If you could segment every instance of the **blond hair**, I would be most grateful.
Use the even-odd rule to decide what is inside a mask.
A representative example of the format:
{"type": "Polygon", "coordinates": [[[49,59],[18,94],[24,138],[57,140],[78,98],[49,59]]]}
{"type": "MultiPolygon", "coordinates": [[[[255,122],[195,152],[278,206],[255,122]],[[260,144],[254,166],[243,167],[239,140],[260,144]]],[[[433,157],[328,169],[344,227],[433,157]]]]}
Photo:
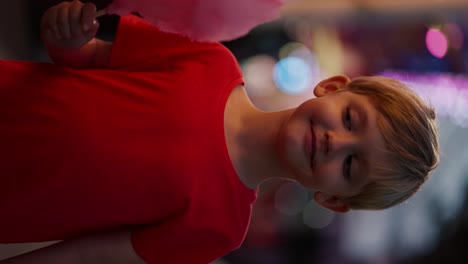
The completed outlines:
{"type": "Polygon", "coordinates": [[[437,167],[439,160],[439,152],[438,133],[434,110],[424,102],[411,90],[399,81],[390,78],[374,76],[376,77],[360,77],[352,80],[344,90],[367,96],[380,114],[377,122],[385,142],[385,152],[388,159],[386,164],[391,165],[375,164],[376,168],[370,176],[370,181],[359,194],[352,197],[340,197],[353,209],[384,209],[403,202],[419,190],[421,186],[428,178],[431,172],[437,167]]]}

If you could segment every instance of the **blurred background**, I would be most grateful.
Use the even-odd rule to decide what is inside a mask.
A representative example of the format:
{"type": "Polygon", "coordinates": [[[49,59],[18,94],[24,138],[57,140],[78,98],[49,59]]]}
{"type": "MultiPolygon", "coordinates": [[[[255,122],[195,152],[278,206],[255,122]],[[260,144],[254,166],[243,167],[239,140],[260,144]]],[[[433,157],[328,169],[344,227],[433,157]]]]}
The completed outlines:
{"type": "MultiPolygon", "coordinates": [[[[313,263],[319,264],[466,263],[468,256],[468,127],[468,0],[293,0],[282,9],[282,18],[256,28],[248,35],[235,41],[223,43],[237,56],[244,72],[249,95],[258,107],[268,111],[293,107],[305,100],[313,97],[312,90],[316,83],[326,77],[337,74],[345,74],[351,77],[363,75],[383,75],[397,78],[406,83],[433,106],[438,114],[442,155],[440,165],[420,192],[403,204],[387,210],[374,212],[356,211],[345,214],[337,214],[322,210],[313,203],[311,192],[291,182],[270,182],[261,191],[255,205],[250,228],[242,247],[219,260],[217,264],[254,264],[313,263]]],[[[46,8],[59,2],[55,0],[25,0],[5,1],[0,2],[1,23],[0,28],[0,58],[48,61],[47,55],[39,39],[39,18],[46,8]]],[[[20,245],[0,245],[0,259],[36,248],[46,244],[24,244],[20,245]]],[[[101,18],[100,36],[111,39],[119,18],[109,16],[101,18]]],[[[111,1],[93,0],[101,8],[111,1]]]]}

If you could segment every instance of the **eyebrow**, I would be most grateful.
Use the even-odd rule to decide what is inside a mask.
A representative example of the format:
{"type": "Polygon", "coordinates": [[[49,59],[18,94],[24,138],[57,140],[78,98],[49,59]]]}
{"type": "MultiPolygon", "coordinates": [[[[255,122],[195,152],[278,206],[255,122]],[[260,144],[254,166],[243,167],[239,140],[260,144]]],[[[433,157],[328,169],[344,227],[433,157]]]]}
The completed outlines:
{"type": "Polygon", "coordinates": [[[359,126],[364,129],[367,130],[368,120],[367,110],[366,112],[360,105],[356,104],[354,107],[358,113],[359,119],[359,126]]]}
{"type": "Polygon", "coordinates": [[[364,182],[368,177],[369,169],[369,165],[367,159],[363,156],[365,155],[360,155],[356,158],[358,162],[356,162],[357,165],[355,169],[355,177],[353,177],[355,182],[358,183],[364,182]]]}
{"type": "MultiPolygon", "coordinates": [[[[369,167],[369,163],[366,157],[362,152],[361,154],[357,156],[358,164],[357,168],[355,170],[355,179],[358,183],[363,181],[368,178],[369,167]]],[[[358,125],[362,131],[360,132],[364,134],[365,134],[368,129],[368,118],[367,111],[360,105],[355,103],[354,108],[358,114],[358,120],[359,124],[358,125]]]]}

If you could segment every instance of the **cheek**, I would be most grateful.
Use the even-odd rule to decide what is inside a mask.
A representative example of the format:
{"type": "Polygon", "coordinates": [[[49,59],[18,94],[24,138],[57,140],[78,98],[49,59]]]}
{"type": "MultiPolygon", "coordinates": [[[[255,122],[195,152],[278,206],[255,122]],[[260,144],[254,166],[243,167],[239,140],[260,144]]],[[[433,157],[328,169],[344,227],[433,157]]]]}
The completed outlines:
{"type": "Polygon", "coordinates": [[[314,180],[317,185],[327,186],[339,184],[342,176],[341,163],[332,161],[330,162],[323,163],[315,167],[313,172],[314,174],[314,180]]]}

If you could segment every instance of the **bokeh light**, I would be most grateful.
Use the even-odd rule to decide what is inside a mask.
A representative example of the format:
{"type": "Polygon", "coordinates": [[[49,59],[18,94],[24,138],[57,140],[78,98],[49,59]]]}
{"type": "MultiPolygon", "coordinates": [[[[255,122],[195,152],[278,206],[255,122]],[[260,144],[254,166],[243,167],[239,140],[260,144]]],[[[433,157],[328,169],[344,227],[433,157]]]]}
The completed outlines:
{"type": "Polygon", "coordinates": [[[308,192],[301,186],[295,182],[288,182],[281,186],[277,191],[275,195],[275,208],[280,212],[287,215],[295,215],[300,213],[303,209],[307,203],[308,199],[308,192]]]}
{"type": "Polygon", "coordinates": [[[309,74],[312,78],[313,79],[319,78],[321,72],[319,63],[317,58],[313,52],[303,45],[302,47],[296,49],[292,51],[289,55],[290,57],[294,57],[302,59],[303,61],[307,63],[310,68],[310,70],[309,74]]]}
{"type": "Polygon", "coordinates": [[[308,49],[302,43],[296,42],[289,42],[287,43],[281,47],[278,53],[280,59],[283,59],[288,57],[297,50],[302,49],[308,49]]]}
{"type": "Polygon", "coordinates": [[[253,97],[266,97],[271,95],[276,91],[276,87],[274,82],[272,74],[276,61],[273,57],[266,55],[257,55],[251,57],[242,63],[241,65],[245,80],[246,84],[246,89],[249,95],[253,97]]]}
{"type": "Polygon", "coordinates": [[[463,46],[464,42],[464,34],[462,29],[458,24],[454,23],[446,23],[443,28],[443,32],[445,33],[449,43],[448,43],[450,47],[456,50],[460,50],[463,46]]]}
{"type": "Polygon", "coordinates": [[[312,81],[311,72],[312,72],[311,68],[306,61],[300,58],[294,57],[288,57],[280,60],[275,66],[273,72],[273,77],[276,84],[279,89],[283,92],[287,94],[299,94],[303,92],[310,86],[312,81]]]}
{"type": "Polygon", "coordinates": [[[305,207],[303,211],[303,221],[305,225],[311,228],[318,229],[323,228],[329,225],[334,218],[335,214],[335,213],[327,209],[325,209],[319,206],[314,202],[316,201],[311,200],[305,207]]]}
{"type": "Polygon", "coordinates": [[[431,54],[437,58],[442,58],[446,55],[448,48],[448,42],[446,37],[439,29],[433,28],[429,28],[426,34],[426,44],[427,48],[431,54]]]}

